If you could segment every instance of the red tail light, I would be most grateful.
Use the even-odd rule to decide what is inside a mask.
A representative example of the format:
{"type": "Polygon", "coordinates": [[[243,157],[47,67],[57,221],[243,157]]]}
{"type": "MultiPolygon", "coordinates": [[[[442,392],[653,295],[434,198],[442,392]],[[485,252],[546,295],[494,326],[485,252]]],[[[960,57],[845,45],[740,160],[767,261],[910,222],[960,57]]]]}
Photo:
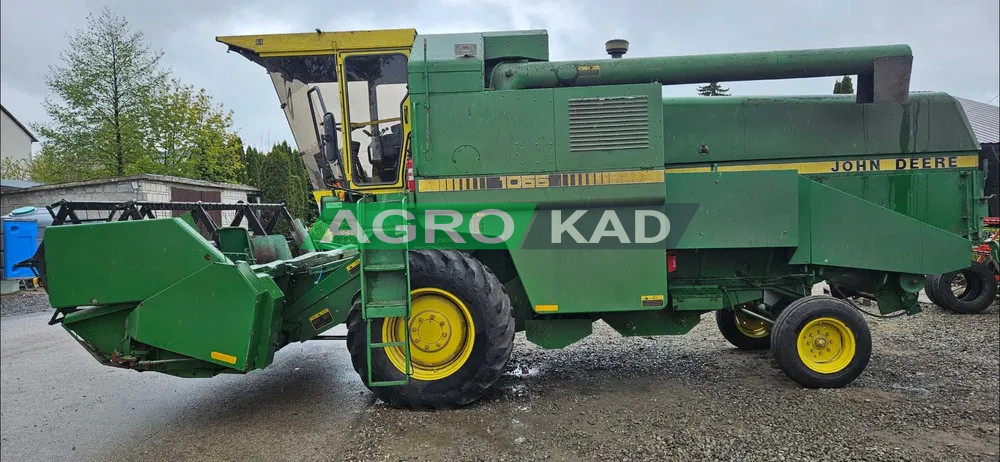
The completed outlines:
{"type": "Polygon", "coordinates": [[[675,272],[677,269],[677,258],[676,253],[672,251],[667,251],[667,266],[668,272],[675,272]]]}
{"type": "Polygon", "coordinates": [[[415,192],[415,183],[413,167],[413,162],[412,158],[408,158],[406,162],[406,187],[408,191],[415,192]]]}

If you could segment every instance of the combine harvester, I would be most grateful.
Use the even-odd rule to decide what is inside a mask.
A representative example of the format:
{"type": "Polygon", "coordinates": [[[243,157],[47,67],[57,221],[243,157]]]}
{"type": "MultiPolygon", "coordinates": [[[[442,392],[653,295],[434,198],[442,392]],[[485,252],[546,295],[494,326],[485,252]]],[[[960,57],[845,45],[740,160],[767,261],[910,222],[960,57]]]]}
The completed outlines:
{"type": "MultiPolygon", "coordinates": [[[[909,93],[912,53],[906,45],[674,57],[622,58],[628,43],[609,41],[612,58],[550,63],[547,33],[539,31],[422,35],[406,29],[218,37],[230,50],[267,69],[320,199],[321,218],[309,233],[298,223],[287,240],[257,225],[217,227],[206,240],[189,221],[129,212],[125,220],[51,227],[35,260],[59,323],[103,364],[188,377],[247,372],[268,366],[282,346],[312,339],[338,323],[348,323],[347,341],[356,371],[377,397],[395,406],[447,409],[477,401],[501,375],[510,356],[516,330],[544,348],[563,348],[590,334],[594,320],[602,320],[627,337],[684,334],[712,311],[722,333],[738,349],[770,349],[788,377],[807,387],[843,387],[859,376],[868,363],[872,346],[866,321],[849,301],[809,294],[818,281],[875,299],[881,313],[916,313],[924,276],[967,268],[969,243],[981,240],[982,178],[977,166],[978,146],[958,102],[943,93],[909,93]],[[340,212],[427,206],[476,208],[477,204],[523,205],[538,217],[632,208],[663,212],[672,221],[670,236],[652,245],[607,245],[595,220],[577,222],[578,233],[599,240],[563,247],[504,244],[478,249],[419,248],[407,242],[380,246],[365,238],[341,247],[323,236],[340,212]],[[857,96],[662,98],[664,85],[859,75],[857,96]]],[[[394,233],[400,228],[358,219],[365,235],[394,233]]],[[[239,217],[260,224],[257,210],[239,217]]],[[[456,230],[460,238],[474,231],[471,224],[456,230]]]]}

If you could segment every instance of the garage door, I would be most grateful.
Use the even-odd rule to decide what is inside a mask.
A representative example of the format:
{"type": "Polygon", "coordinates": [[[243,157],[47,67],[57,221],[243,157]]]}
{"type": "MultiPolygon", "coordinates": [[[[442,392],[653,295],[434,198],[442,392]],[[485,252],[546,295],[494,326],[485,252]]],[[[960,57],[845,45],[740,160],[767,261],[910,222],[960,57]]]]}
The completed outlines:
{"type": "MultiPolygon", "coordinates": [[[[175,187],[171,187],[171,202],[209,202],[216,203],[221,202],[221,191],[202,191],[175,187]]],[[[221,221],[221,211],[215,210],[207,212],[217,226],[225,226],[221,221]]],[[[200,232],[207,238],[213,238],[205,227],[199,224],[200,232]]],[[[174,210],[172,213],[175,218],[187,212],[174,210]]]]}

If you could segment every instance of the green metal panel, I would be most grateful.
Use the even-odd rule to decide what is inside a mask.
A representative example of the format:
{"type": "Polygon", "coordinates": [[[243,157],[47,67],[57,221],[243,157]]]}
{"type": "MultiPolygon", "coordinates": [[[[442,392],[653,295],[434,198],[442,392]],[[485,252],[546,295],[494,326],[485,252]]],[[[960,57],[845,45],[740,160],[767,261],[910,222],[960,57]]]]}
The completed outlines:
{"type": "Polygon", "coordinates": [[[748,158],[758,158],[787,159],[803,157],[803,152],[818,152],[841,156],[861,155],[865,153],[865,133],[863,119],[864,104],[834,104],[812,105],[793,102],[752,100],[751,104],[746,104],[743,109],[743,139],[748,158]]]}
{"type": "MultiPolygon", "coordinates": [[[[569,88],[558,88],[554,90],[553,107],[556,148],[556,168],[562,171],[586,171],[660,167],[664,165],[663,146],[661,88],[659,84],[627,85],[569,88]]],[[[551,116],[548,114],[537,114],[539,118],[551,116]]],[[[494,92],[499,94],[520,92],[494,92]]]]}
{"type": "Polygon", "coordinates": [[[551,319],[529,319],[525,321],[526,336],[529,341],[543,348],[550,349],[556,349],[563,348],[584,338],[592,333],[593,320],[588,318],[567,318],[561,319],[553,318],[551,319]]]}
{"type": "Polygon", "coordinates": [[[979,148],[960,108],[952,97],[938,93],[913,93],[905,104],[858,104],[851,96],[717,97],[665,98],[663,111],[666,164],[703,164],[715,162],[723,164],[735,161],[758,162],[777,159],[843,159],[857,156],[917,153],[974,154],[979,148]],[[701,152],[702,145],[708,148],[708,153],[701,152]]]}
{"type": "Polygon", "coordinates": [[[793,247],[798,245],[799,230],[798,221],[798,174],[790,169],[781,171],[684,173],[666,175],[666,197],[670,203],[698,203],[698,209],[677,245],[679,249],[718,248],[793,247]]]}
{"type": "Polygon", "coordinates": [[[414,73],[414,69],[411,65],[408,77],[408,84],[411,95],[415,93],[427,93],[434,94],[445,93],[478,92],[483,90],[482,61],[467,59],[462,60],[439,62],[430,62],[427,68],[414,73]]]}
{"type": "Polygon", "coordinates": [[[547,61],[549,56],[548,49],[548,36],[546,30],[528,30],[522,31],[483,32],[484,50],[484,60],[503,58],[519,58],[540,61],[547,61]]]}
{"type": "Polygon", "coordinates": [[[410,53],[408,66],[409,94],[432,93],[476,92],[484,90],[483,59],[483,34],[473,33],[459,34],[417,35],[410,53]],[[460,44],[463,54],[458,54],[460,44]],[[469,57],[464,54],[471,51],[469,57]]]}
{"type": "Polygon", "coordinates": [[[290,333],[289,341],[306,341],[346,319],[353,305],[353,300],[360,290],[360,278],[356,276],[360,271],[360,260],[355,254],[334,266],[314,275],[309,273],[296,277],[284,290],[286,297],[282,314],[284,321],[282,330],[290,333]]]}
{"type": "Polygon", "coordinates": [[[254,252],[254,248],[247,230],[241,227],[222,227],[217,230],[218,249],[228,258],[233,261],[244,261],[250,264],[255,264],[254,252]]]}
{"type": "Polygon", "coordinates": [[[122,345],[126,338],[124,333],[127,317],[136,304],[117,304],[90,308],[66,314],[62,324],[65,330],[89,349],[96,356],[102,358],[104,362],[110,361],[112,352],[123,351],[122,345]]]}
{"type": "Polygon", "coordinates": [[[629,336],[676,335],[685,334],[699,323],[702,312],[691,311],[685,312],[677,312],[660,310],[658,311],[609,313],[602,314],[602,319],[622,335],[629,336]]]}
{"type": "MultiPolygon", "coordinates": [[[[726,306],[723,302],[724,298],[723,293],[718,286],[708,285],[698,285],[688,286],[672,284],[670,291],[671,299],[674,309],[681,311],[707,311],[720,309],[726,306]]],[[[728,276],[731,274],[724,274],[728,276]]]]}
{"type": "Polygon", "coordinates": [[[215,263],[228,262],[224,255],[179,218],[173,218],[51,227],[45,232],[46,269],[50,304],[55,308],[91,305],[101,305],[141,301],[185,277],[215,263]]]}
{"type": "Polygon", "coordinates": [[[667,287],[665,250],[605,249],[576,250],[572,249],[509,249],[528,297],[538,312],[539,305],[556,305],[556,309],[544,313],[550,314],[652,310],[663,310],[663,305],[643,305],[642,296],[665,296],[667,287]],[[581,284],[585,281],[604,281],[599,284],[581,284]]]}
{"type": "Polygon", "coordinates": [[[273,353],[272,332],[276,332],[280,304],[283,296],[270,278],[257,276],[244,262],[234,264],[214,264],[194,273],[140,303],[138,307],[130,313],[126,322],[126,333],[137,341],[177,353],[243,371],[269,364],[273,353]]]}
{"type": "MultiPolygon", "coordinates": [[[[962,268],[968,266],[970,244],[969,240],[804,177],[799,178],[806,184],[805,195],[800,202],[800,213],[810,214],[811,255],[808,259],[815,264],[916,274],[937,274],[962,268]]],[[[792,262],[808,260],[798,252],[792,262]]]]}
{"type": "Polygon", "coordinates": [[[415,95],[417,109],[414,119],[413,134],[416,170],[421,177],[431,177],[476,174],[545,172],[555,170],[554,137],[552,115],[552,89],[517,92],[494,92],[432,95],[430,99],[431,110],[429,130],[420,107],[422,96],[415,95]]]}
{"type": "Polygon", "coordinates": [[[966,203],[970,192],[967,187],[974,177],[973,172],[966,170],[943,170],[926,172],[912,171],[846,175],[810,175],[810,178],[829,186],[961,236],[968,236],[970,222],[967,218],[970,214],[966,203]]]}

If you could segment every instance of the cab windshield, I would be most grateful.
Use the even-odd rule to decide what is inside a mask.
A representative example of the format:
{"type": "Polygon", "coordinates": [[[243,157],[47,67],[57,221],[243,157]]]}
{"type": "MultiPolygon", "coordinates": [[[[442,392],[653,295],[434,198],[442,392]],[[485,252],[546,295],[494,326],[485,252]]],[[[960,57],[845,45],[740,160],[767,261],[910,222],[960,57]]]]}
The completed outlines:
{"type": "MultiPolygon", "coordinates": [[[[286,116],[296,144],[308,171],[314,189],[328,189],[336,182],[340,181],[339,175],[340,169],[336,164],[337,159],[326,159],[320,148],[320,136],[323,132],[322,122],[324,114],[320,98],[325,105],[326,111],[334,114],[336,120],[340,118],[340,103],[336,62],[336,54],[322,55],[264,58],[259,61],[266,68],[271,78],[281,106],[286,116]],[[313,87],[319,90],[310,92],[313,87]]],[[[343,143],[342,136],[338,133],[335,140],[342,153],[343,143]]]]}
{"type": "Polygon", "coordinates": [[[347,82],[348,120],[342,122],[336,60],[336,54],[322,55],[264,58],[260,60],[269,73],[298,148],[302,154],[314,189],[327,189],[336,183],[346,187],[340,175],[341,169],[336,158],[327,159],[321,151],[322,119],[325,111],[334,114],[337,124],[336,144],[342,157],[350,156],[352,182],[357,185],[371,185],[392,184],[399,181],[401,153],[403,146],[402,104],[407,94],[407,57],[402,53],[350,55],[344,59],[344,72],[347,82]],[[344,149],[344,131],[346,126],[350,142],[351,150],[344,149]]]}

